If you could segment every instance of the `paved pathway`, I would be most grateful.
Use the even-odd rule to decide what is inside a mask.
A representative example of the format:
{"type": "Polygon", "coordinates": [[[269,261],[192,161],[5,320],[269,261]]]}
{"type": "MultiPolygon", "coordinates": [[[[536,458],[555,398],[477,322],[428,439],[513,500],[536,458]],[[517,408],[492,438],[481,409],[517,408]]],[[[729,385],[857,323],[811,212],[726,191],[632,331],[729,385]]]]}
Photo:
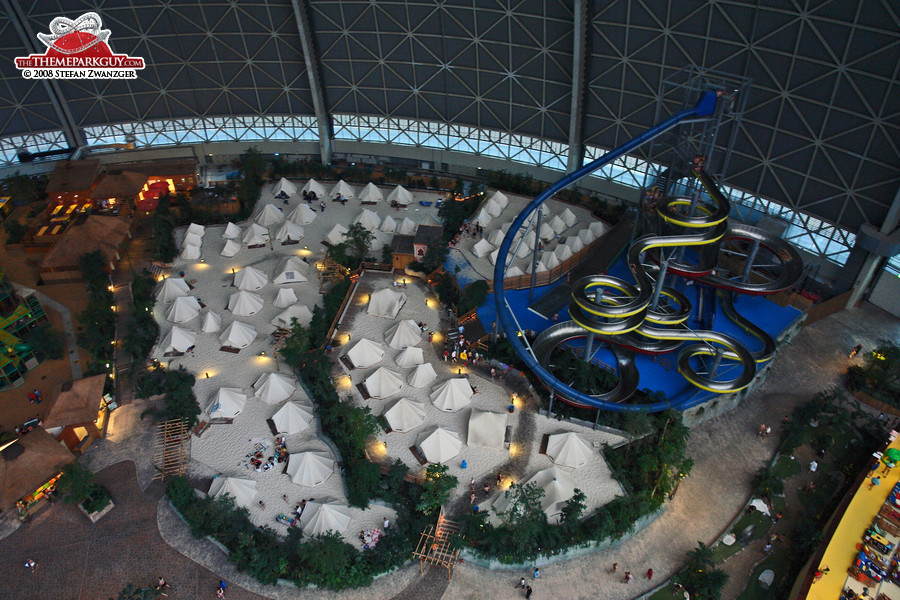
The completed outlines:
{"type": "MultiPolygon", "coordinates": [[[[206,567],[211,567],[232,581],[228,598],[383,599],[452,600],[462,598],[501,600],[523,596],[513,585],[523,573],[516,571],[490,571],[465,563],[458,566],[448,587],[441,582],[442,573],[430,571],[421,576],[415,564],[377,580],[372,588],[341,593],[260,586],[235,570],[220,552],[209,550],[209,542],[193,540],[186,533],[187,527],[157,502],[160,486],[150,486],[144,494],[136,484],[134,463],[120,462],[102,470],[97,478],[111,489],[118,506],[94,527],[73,507],[57,503],[5,539],[0,550],[0,566],[8,576],[0,580],[0,598],[71,599],[112,597],[129,582],[145,586],[161,573],[174,585],[169,598],[201,598],[213,592],[219,577],[206,567]],[[37,573],[27,573],[21,567],[25,558],[34,558],[39,564],[37,573]],[[256,596],[235,584],[243,585],[265,596],[256,596]]],[[[693,428],[689,452],[697,463],[663,516],[618,549],[541,567],[542,579],[532,583],[535,600],[554,598],[634,599],[653,586],[638,575],[653,567],[655,583],[665,580],[681,566],[686,552],[700,540],[712,543],[747,501],[753,473],[772,457],[778,436],[761,441],[754,432],[761,421],[776,423],[798,403],[838,381],[847,364],[847,353],[856,342],[871,347],[878,338],[900,338],[900,321],[865,303],[860,309],[835,315],[801,331],[792,345],[782,349],[766,384],[734,411],[693,428]],[[626,569],[636,573],[636,580],[627,585],[621,583],[620,574],[626,569]],[[620,576],[613,576],[609,567],[618,561],[620,576]]],[[[119,444],[124,452],[147,452],[124,439],[119,444]]],[[[133,434],[141,425],[135,413],[133,434]]]]}

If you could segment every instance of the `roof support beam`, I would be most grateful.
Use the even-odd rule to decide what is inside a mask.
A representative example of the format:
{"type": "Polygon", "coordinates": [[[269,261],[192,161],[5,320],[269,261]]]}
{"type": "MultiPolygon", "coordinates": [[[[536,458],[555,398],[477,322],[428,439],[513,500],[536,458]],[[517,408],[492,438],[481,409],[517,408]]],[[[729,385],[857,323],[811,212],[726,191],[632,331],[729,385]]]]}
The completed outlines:
{"type": "Polygon", "coordinates": [[[571,173],[583,167],[584,151],[583,133],[586,57],[587,52],[588,6],[591,0],[574,0],[574,20],[572,89],[569,130],[567,172],[571,173]]]}
{"type": "MultiPolygon", "coordinates": [[[[53,79],[42,79],[41,82],[54,109],[67,143],[71,147],[78,147],[86,144],[85,139],[70,111],[58,82],[53,79]]],[[[0,4],[10,19],[26,50],[30,54],[40,54],[41,52],[35,43],[37,39],[19,3],[9,0],[0,0],[0,4]]]]}
{"type": "Polygon", "coordinates": [[[319,60],[315,49],[312,32],[312,27],[305,0],[292,0],[293,9],[296,20],[309,81],[315,115],[317,119],[321,160],[323,164],[330,164],[332,157],[332,134],[331,119],[326,106],[321,79],[319,60]]]}
{"type": "MultiPolygon", "coordinates": [[[[866,258],[853,284],[845,309],[853,309],[868,290],[879,270],[884,267],[885,258],[869,253],[866,258]]],[[[900,188],[898,188],[890,208],[880,229],[880,233],[890,235],[900,225],[900,188]]]]}

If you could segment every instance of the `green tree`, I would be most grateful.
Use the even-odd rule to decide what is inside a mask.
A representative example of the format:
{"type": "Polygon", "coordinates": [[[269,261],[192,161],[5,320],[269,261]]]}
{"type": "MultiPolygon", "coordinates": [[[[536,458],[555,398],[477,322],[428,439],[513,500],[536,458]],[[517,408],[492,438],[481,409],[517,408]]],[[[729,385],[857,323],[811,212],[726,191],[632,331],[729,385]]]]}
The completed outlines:
{"type": "Polygon", "coordinates": [[[381,257],[381,262],[385,264],[391,264],[393,256],[392,249],[390,244],[384,244],[382,248],[381,257]]]}
{"type": "Polygon", "coordinates": [[[700,540],[694,549],[688,551],[687,555],[689,560],[688,565],[688,569],[700,570],[712,567],[715,564],[713,558],[712,549],[700,540]]]}
{"type": "Polygon", "coordinates": [[[462,297],[460,301],[459,309],[462,314],[473,309],[478,308],[484,304],[488,295],[488,283],[484,280],[476,280],[468,285],[465,289],[462,297]]]}
{"type": "Polygon", "coordinates": [[[363,508],[367,508],[371,499],[377,496],[378,486],[381,476],[381,471],[380,466],[365,459],[360,459],[354,461],[348,470],[348,480],[352,481],[352,485],[348,485],[348,503],[352,506],[363,508]]]}
{"type": "Polygon", "coordinates": [[[576,488],[573,495],[562,510],[561,515],[561,527],[566,532],[572,532],[578,528],[580,520],[586,506],[586,495],[580,489],[576,488]]]}
{"type": "Polygon", "coordinates": [[[48,325],[41,325],[27,332],[24,336],[25,341],[26,341],[34,346],[35,351],[52,360],[63,358],[64,354],[64,338],[62,334],[48,325]]]}
{"type": "Polygon", "coordinates": [[[550,529],[543,509],[542,500],[544,496],[544,489],[532,483],[522,485],[514,485],[505,493],[512,498],[509,508],[501,513],[508,552],[513,557],[519,560],[531,559],[537,556],[537,549],[545,544],[541,542],[550,529]]]}
{"type": "Polygon", "coordinates": [[[438,511],[449,499],[450,495],[458,484],[458,479],[454,476],[448,474],[448,466],[441,464],[429,464],[426,471],[422,494],[415,509],[427,514],[432,514],[438,511]]]}
{"type": "Polygon", "coordinates": [[[58,482],[58,487],[64,497],[64,501],[69,504],[80,504],[90,496],[96,486],[94,482],[94,473],[84,464],[76,460],[69,463],[61,468],[62,474],[58,482]]]}
{"type": "Polygon", "coordinates": [[[356,262],[356,266],[363,261],[369,253],[371,244],[374,239],[374,234],[364,227],[359,223],[355,223],[348,226],[348,231],[344,233],[344,237],[347,243],[350,256],[354,258],[356,262]]]}
{"type": "Polygon", "coordinates": [[[428,274],[443,266],[449,253],[449,247],[446,242],[439,240],[435,240],[428,244],[425,255],[421,261],[425,268],[428,274]]]}
{"type": "Polygon", "coordinates": [[[773,497],[782,495],[784,492],[784,482],[771,468],[763,467],[758,470],[753,481],[754,492],[764,498],[771,500],[773,497]]]}
{"type": "Polygon", "coordinates": [[[2,182],[2,188],[5,195],[9,195],[13,201],[19,204],[23,203],[30,204],[37,201],[42,200],[46,197],[46,189],[48,177],[43,175],[37,176],[24,175],[17,172],[14,175],[4,178],[2,182]]]}
{"type": "Polygon", "coordinates": [[[109,283],[109,278],[105,270],[107,261],[100,249],[92,252],[83,254],[79,257],[79,264],[82,276],[87,284],[89,294],[94,295],[103,295],[107,290],[109,283]]]}
{"type": "Polygon", "coordinates": [[[7,235],[6,244],[16,244],[20,243],[28,231],[28,227],[24,225],[14,218],[9,218],[4,224],[4,229],[7,235]]]}
{"type": "Polygon", "coordinates": [[[279,353],[290,366],[297,366],[301,363],[303,355],[309,350],[309,331],[304,328],[295,318],[291,320],[290,335],[285,339],[279,353]]]}

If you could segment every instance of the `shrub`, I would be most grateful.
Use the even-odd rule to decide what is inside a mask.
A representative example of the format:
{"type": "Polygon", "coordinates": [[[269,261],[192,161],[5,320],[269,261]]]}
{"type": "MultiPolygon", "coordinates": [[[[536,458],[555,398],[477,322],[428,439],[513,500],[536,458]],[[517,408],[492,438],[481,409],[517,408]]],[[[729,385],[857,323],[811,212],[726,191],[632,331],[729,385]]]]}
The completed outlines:
{"type": "Polygon", "coordinates": [[[28,231],[28,227],[22,224],[17,219],[10,219],[4,224],[4,228],[7,235],[6,244],[16,244],[20,243],[28,231]]]}

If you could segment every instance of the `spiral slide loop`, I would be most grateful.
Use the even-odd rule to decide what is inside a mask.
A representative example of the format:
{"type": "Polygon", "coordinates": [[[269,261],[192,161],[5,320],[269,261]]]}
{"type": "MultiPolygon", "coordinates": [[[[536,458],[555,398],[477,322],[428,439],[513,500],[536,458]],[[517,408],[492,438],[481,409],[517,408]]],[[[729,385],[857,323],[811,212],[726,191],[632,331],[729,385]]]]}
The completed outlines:
{"type": "Polygon", "coordinates": [[[689,341],[678,355],[678,368],[685,378],[699,388],[719,393],[743,389],[753,380],[757,363],[768,359],[774,347],[758,334],[763,332],[738,315],[729,301],[723,301],[728,316],[765,342],[765,348],[754,355],[732,337],[713,331],[690,331],[683,326],[691,311],[691,304],[685,296],[673,288],[663,287],[659,295],[663,301],[653,308],[654,275],[658,275],[658,267],[641,263],[641,257],[658,249],[696,247],[700,258],[695,264],[687,264],[680,260],[669,263],[669,272],[695,278],[708,285],[751,294],[773,293],[794,284],[803,270],[799,256],[790,245],[761,230],[746,225],[728,226],[729,203],[703,171],[693,172],[713,200],[713,205],[695,205],[693,215],[683,210],[692,203],[687,198],[670,198],[657,209],[658,216],[667,223],[695,232],[673,235],[646,235],[635,241],[626,257],[636,285],[604,274],[581,278],[574,286],[569,311],[573,320],[545,330],[536,340],[533,355],[522,343],[505,301],[503,281],[509,251],[516,231],[540,205],[559,191],[688,119],[708,116],[714,113],[716,97],[714,92],[707,92],[696,107],[681,112],[613,151],[557,181],[538,196],[516,217],[500,247],[494,273],[495,299],[499,323],[517,355],[546,385],[570,403],[619,412],[630,411],[655,412],[671,408],[683,410],[706,400],[696,395],[676,402],[667,401],[644,404],[622,404],[636,389],[636,373],[630,349],[646,352],[668,352],[689,341]],[[569,339],[588,336],[588,331],[618,345],[612,348],[618,359],[621,384],[607,394],[592,396],[575,389],[558,379],[546,369],[552,348],[569,339]],[[781,259],[782,267],[777,281],[736,281],[719,276],[714,271],[720,241],[729,238],[757,240],[781,259]],[[737,361],[741,370],[733,379],[723,380],[698,369],[698,359],[711,357],[716,364],[721,360],[737,361]]]}

